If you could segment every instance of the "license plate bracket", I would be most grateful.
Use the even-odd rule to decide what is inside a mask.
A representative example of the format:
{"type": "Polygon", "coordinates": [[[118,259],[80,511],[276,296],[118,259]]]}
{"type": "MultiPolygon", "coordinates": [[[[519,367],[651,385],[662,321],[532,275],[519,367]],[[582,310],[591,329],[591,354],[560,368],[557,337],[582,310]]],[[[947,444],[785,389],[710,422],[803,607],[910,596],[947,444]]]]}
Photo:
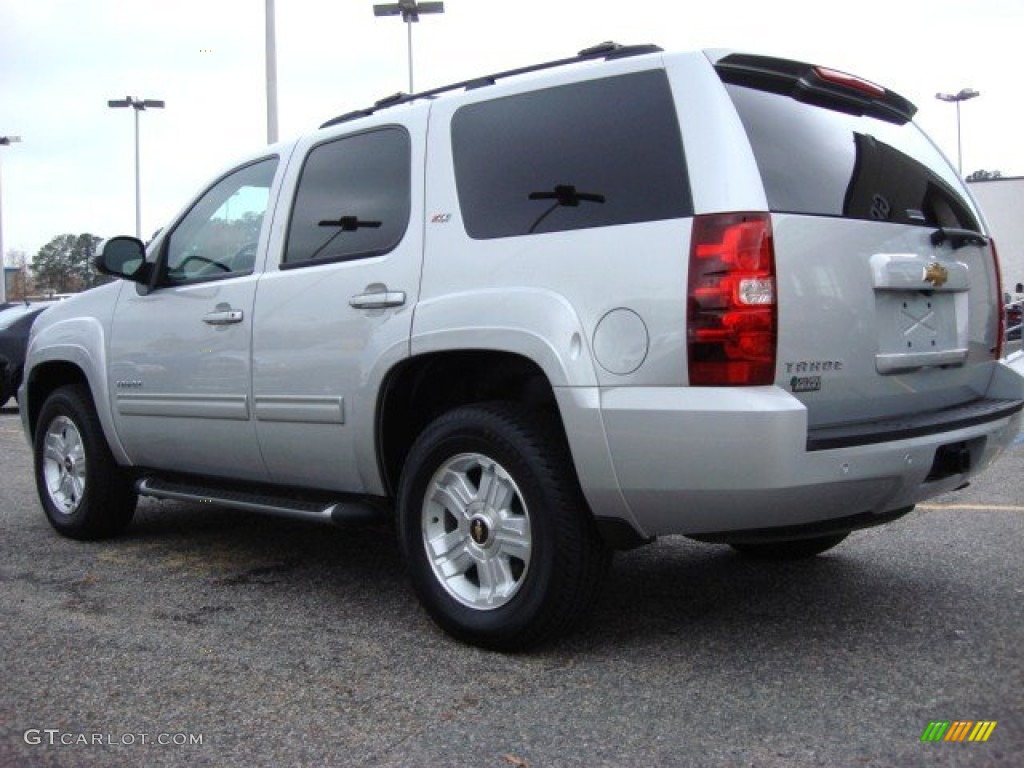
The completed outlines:
{"type": "Polygon", "coordinates": [[[884,291],[876,293],[876,315],[879,329],[876,367],[879,373],[888,374],[928,367],[962,365],[967,359],[966,330],[958,320],[958,297],[963,294],[940,292],[902,291],[884,291]]]}

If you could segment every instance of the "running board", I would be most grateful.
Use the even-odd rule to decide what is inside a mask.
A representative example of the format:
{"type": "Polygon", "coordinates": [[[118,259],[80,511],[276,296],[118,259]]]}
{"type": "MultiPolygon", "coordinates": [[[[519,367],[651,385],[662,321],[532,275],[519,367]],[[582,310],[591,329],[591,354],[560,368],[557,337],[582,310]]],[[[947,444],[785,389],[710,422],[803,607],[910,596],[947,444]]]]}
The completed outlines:
{"type": "Polygon", "coordinates": [[[311,501],[236,489],[202,485],[149,476],[136,481],[135,489],[139,495],[168,500],[207,503],[240,510],[309,521],[341,525],[379,520],[381,516],[379,510],[366,502],[342,500],[311,501]]]}

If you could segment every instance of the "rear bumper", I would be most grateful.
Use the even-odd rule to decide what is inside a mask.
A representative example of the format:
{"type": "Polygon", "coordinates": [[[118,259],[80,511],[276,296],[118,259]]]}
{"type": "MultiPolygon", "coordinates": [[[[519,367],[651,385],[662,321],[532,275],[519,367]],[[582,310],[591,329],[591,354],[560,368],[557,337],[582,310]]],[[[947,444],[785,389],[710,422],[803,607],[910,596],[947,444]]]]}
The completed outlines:
{"type": "Polygon", "coordinates": [[[596,397],[558,397],[600,408],[600,435],[607,442],[608,472],[593,470],[604,447],[593,444],[599,430],[592,429],[591,441],[579,454],[569,417],[566,422],[576,462],[592,463],[578,474],[596,516],[625,518],[642,537],[669,534],[705,535],[817,524],[848,517],[883,516],[960,486],[995,460],[1021,430],[1022,412],[1012,402],[1024,400],[1024,361],[997,364],[989,396],[1003,405],[987,409],[977,402],[942,414],[949,429],[916,429],[901,437],[889,429],[881,441],[810,451],[806,409],[788,393],[776,387],[745,389],[677,388],[621,388],[600,390],[596,397]]]}

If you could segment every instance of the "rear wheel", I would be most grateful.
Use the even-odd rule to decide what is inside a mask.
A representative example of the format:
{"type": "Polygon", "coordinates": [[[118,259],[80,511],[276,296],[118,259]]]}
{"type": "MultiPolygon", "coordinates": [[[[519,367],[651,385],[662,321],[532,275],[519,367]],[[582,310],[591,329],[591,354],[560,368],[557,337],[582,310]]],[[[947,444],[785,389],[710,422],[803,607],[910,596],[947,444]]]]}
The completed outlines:
{"type": "Polygon", "coordinates": [[[34,444],[35,475],[38,494],[47,517],[55,529],[66,536],[78,539],[96,539],[118,534],[130,523],[137,501],[129,476],[116,463],[108,447],[88,389],[81,385],[70,385],[55,390],[43,404],[36,430],[34,444]]]}
{"type": "Polygon", "coordinates": [[[775,560],[793,560],[813,557],[836,546],[848,537],[848,532],[825,536],[787,541],[747,543],[733,543],[729,545],[745,556],[758,559],[775,560]]]}
{"type": "Polygon", "coordinates": [[[522,650],[566,631],[581,621],[598,595],[610,562],[610,553],[599,536],[583,499],[562,433],[535,414],[512,404],[495,403],[459,408],[439,417],[419,436],[406,462],[399,493],[400,541],[414,589],[428,612],[443,629],[463,641],[495,650],[522,650]]]}

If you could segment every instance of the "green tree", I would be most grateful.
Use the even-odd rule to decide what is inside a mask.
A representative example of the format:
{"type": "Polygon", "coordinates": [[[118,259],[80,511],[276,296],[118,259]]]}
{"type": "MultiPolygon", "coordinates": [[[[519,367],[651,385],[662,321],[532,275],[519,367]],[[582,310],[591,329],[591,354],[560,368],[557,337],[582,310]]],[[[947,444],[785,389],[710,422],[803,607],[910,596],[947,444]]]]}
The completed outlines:
{"type": "Polygon", "coordinates": [[[102,239],[89,233],[84,233],[79,235],[67,234],[57,236],[39,250],[34,258],[31,267],[38,289],[51,291],[55,293],[67,293],[80,291],[111,281],[109,277],[102,275],[95,270],[92,260],[102,239]]]}

